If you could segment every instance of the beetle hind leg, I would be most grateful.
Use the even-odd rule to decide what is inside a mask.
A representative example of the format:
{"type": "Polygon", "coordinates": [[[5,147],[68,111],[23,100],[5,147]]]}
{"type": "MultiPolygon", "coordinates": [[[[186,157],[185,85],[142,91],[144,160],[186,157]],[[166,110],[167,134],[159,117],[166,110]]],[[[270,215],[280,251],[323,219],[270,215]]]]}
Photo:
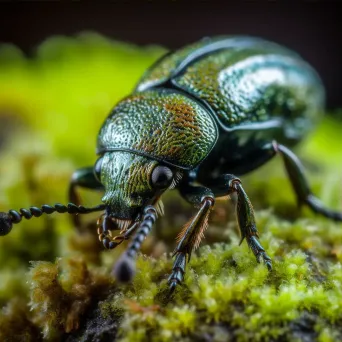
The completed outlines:
{"type": "Polygon", "coordinates": [[[273,148],[278,154],[280,154],[284,162],[284,165],[297,198],[299,205],[304,204],[308,206],[311,210],[332,220],[337,221],[342,221],[342,213],[326,208],[316,196],[314,196],[306,179],[304,173],[304,169],[300,161],[295,154],[286,147],[275,142],[273,144],[269,144],[269,149],[273,148]]]}

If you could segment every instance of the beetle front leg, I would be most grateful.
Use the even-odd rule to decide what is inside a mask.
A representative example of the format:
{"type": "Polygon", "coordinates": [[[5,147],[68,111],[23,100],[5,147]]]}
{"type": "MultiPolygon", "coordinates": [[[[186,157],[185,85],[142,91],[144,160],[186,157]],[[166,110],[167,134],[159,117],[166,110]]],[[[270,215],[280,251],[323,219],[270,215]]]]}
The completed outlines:
{"type": "Polygon", "coordinates": [[[214,196],[210,189],[204,187],[194,186],[188,184],[180,188],[181,195],[189,202],[200,207],[197,213],[183,229],[177,238],[178,244],[173,255],[176,256],[170,277],[168,279],[168,285],[169,283],[171,293],[175,290],[176,286],[182,282],[184,278],[186,264],[190,259],[192,251],[198,247],[204,235],[204,232],[208,225],[209,214],[214,204],[214,196]]]}
{"type": "MultiPolygon", "coordinates": [[[[70,181],[68,193],[69,201],[77,205],[81,205],[81,200],[80,196],[77,191],[78,186],[79,187],[94,190],[103,190],[103,185],[94,177],[93,167],[86,167],[78,169],[74,172],[72,176],[70,181]]],[[[78,215],[74,215],[72,218],[74,224],[78,229],[80,226],[80,219],[78,215]]]]}

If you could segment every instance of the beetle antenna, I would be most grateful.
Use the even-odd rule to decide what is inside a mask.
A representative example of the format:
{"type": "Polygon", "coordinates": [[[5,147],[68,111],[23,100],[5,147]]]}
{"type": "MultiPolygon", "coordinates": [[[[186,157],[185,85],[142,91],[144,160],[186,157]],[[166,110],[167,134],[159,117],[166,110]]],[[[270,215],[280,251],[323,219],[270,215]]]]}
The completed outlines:
{"type": "Polygon", "coordinates": [[[117,280],[123,283],[126,283],[131,281],[135,273],[135,258],[137,253],[140,248],[142,243],[150,231],[157,218],[157,212],[156,208],[151,205],[145,207],[143,213],[143,217],[139,227],[134,237],[131,241],[128,247],[124,253],[117,262],[113,270],[114,275],[117,280]]]}
{"type": "Polygon", "coordinates": [[[14,210],[10,210],[7,212],[0,212],[0,236],[6,235],[11,231],[13,224],[20,223],[23,217],[28,220],[34,217],[39,217],[43,214],[51,214],[55,212],[61,213],[78,214],[85,214],[93,212],[105,210],[106,206],[104,204],[93,207],[87,208],[81,205],[76,205],[72,203],[65,205],[57,203],[52,206],[45,204],[40,207],[31,207],[28,209],[21,208],[19,211],[14,210]]]}

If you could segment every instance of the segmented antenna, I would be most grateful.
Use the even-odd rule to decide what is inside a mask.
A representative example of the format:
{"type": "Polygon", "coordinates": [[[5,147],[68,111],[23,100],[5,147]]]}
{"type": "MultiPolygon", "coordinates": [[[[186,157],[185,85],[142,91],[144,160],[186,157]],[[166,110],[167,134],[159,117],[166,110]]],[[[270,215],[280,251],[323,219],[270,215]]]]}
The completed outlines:
{"type": "Polygon", "coordinates": [[[28,209],[21,208],[19,211],[14,210],[10,210],[6,213],[7,212],[0,212],[0,236],[6,235],[11,231],[13,224],[16,224],[22,221],[22,217],[28,220],[34,217],[39,217],[44,214],[51,214],[55,212],[61,213],[78,214],[85,214],[98,211],[101,211],[105,209],[105,205],[104,204],[93,207],[87,208],[81,205],[76,205],[72,203],[65,205],[58,203],[54,205],[43,205],[39,208],[40,207],[31,207],[28,209]]]}

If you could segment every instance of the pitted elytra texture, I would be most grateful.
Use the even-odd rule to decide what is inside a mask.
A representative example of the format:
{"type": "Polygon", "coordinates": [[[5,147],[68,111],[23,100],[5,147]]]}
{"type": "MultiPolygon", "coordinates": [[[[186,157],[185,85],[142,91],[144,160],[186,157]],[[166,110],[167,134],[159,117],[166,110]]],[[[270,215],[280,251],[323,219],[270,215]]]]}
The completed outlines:
{"type": "Polygon", "coordinates": [[[322,88],[318,87],[319,83],[310,67],[306,62],[288,55],[281,55],[274,51],[253,48],[242,50],[232,48],[230,52],[222,51],[210,55],[193,64],[180,76],[175,79],[175,83],[185,91],[205,101],[211,106],[221,122],[227,127],[231,128],[237,125],[255,122],[263,122],[279,115],[290,120],[289,113],[292,117],[302,117],[303,115],[307,118],[312,115],[317,116],[319,111],[322,107],[322,88]]]}
{"type": "Polygon", "coordinates": [[[325,92],[320,79],[316,72],[295,52],[285,47],[263,39],[246,36],[221,36],[204,39],[165,56],[155,63],[143,76],[136,87],[137,91],[143,92],[156,86],[177,89],[190,95],[208,108],[220,127],[229,131],[237,129],[241,130],[246,125],[252,130],[258,130],[261,123],[274,127],[282,127],[282,133],[278,132],[276,138],[281,139],[286,137],[288,145],[297,142],[312,129],[312,123],[316,123],[322,113],[325,100],[325,92]]]}
{"type": "Polygon", "coordinates": [[[165,81],[170,77],[174,69],[192,52],[197,49],[205,45],[204,42],[200,41],[190,45],[178,52],[180,53],[174,54],[174,53],[164,58],[158,63],[158,67],[154,67],[147,71],[142,77],[139,83],[137,90],[142,91],[161,83],[165,81]]]}
{"type": "Polygon", "coordinates": [[[195,167],[206,157],[213,147],[217,138],[216,126],[213,120],[203,107],[195,101],[175,92],[160,89],[141,93],[136,93],[119,103],[104,124],[99,134],[98,145],[98,150],[123,150],[135,152],[161,160],[183,168],[190,169],[195,167]]]}
{"type": "Polygon", "coordinates": [[[284,47],[275,43],[260,38],[244,36],[217,36],[215,37],[207,37],[192,44],[190,44],[175,52],[166,55],[156,62],[151,68],[147,70],[141,78],[136,88],[139,91],[144,91],[148,89],[164,83],[182,72],[183,68],[185,69],[195,61],[200,60],[206,56],[215,52],[224,50],[229,53],[230,50],[243,50],[252,47],[256,47],[261,46],[265,49],[275,49],[284,54],[290,54],[294,56],[298,56],[295,52],[291,51],[284,47]]]}

